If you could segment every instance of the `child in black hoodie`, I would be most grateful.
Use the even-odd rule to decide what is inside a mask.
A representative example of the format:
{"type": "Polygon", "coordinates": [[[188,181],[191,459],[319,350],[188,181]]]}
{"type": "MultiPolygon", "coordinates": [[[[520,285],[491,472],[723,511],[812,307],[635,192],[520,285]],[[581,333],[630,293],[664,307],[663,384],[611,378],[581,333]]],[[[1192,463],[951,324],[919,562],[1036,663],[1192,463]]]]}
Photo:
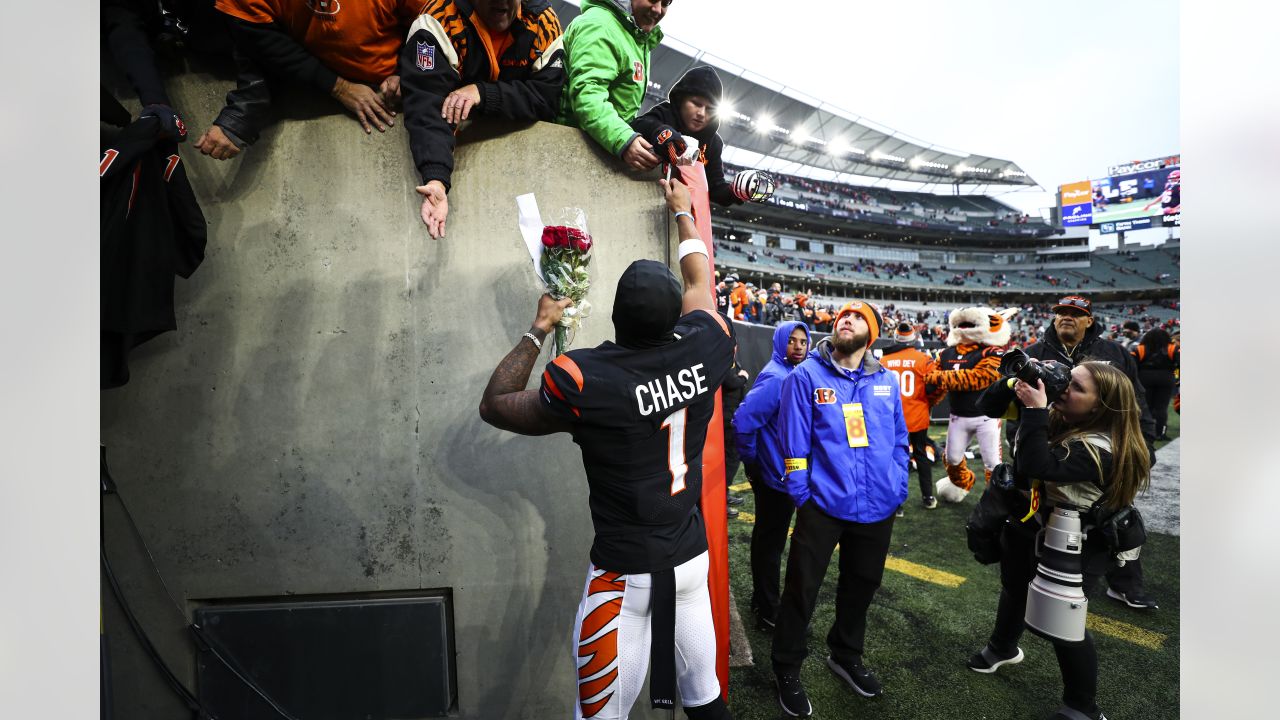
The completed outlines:
{"type": "Polygon", "coordinates": [[[645,138],[662,161],[674,163],[686,150],[685,134],[696,139],[699,146],[698,161],[705,165],[710,200],[721,206],[735,205],[747,200],[763,202],[771,196],[776,183],[767,173],[753,170],[740,171],[732,184],[725,179],[722,157],[724,144],[718,133],[719,119],[716,113],[722,94],[722,84],[715,70],[707,65],[688,70],[671,90],[669,101],[658,104],[632,121],[632,128],[645,138]]]}

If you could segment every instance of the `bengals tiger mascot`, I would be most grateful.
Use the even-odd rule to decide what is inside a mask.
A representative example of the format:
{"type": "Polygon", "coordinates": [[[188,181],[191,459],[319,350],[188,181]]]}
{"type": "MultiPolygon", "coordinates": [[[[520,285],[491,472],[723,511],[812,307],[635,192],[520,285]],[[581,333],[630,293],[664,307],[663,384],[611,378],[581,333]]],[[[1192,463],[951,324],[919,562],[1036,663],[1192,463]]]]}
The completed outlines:
{"type": "Polygon", "coordinates": [[[927,375],[925,381],[930,390],[950,394],[951,409],[944,458],[947,476],[936,483],[936,496],[945,502],[958,503],[964,500],[974,483],[975,475],[967,466],[965,454],[967,448],[976,436],[980,447],[986,476],[989,481],[992,468],[1001,461],[1002,449],[1000,433],[1001,421],[987,416],[978,409],[976,401],[983,390],[999,378],[999,368],[1004,349],[1011,337],[1011,327],[1008,321],[1019,310],[1015,308],[999,311],[986,307],[970,307],[953,310],[949,316],[950,331],[947,338],[948,347],[940,353],[938,368],[927,375]]]}

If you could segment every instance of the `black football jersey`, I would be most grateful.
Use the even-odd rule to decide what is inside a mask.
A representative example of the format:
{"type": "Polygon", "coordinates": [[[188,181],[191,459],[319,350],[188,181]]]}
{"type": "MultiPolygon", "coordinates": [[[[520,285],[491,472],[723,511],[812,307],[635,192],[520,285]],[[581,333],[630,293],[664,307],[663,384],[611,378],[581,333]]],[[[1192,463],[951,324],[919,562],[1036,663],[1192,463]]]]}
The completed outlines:
{"type": "Polygon", "coordinates": [[[176,328],[174,309],[174,276],[189,278],[203,260],[207,239],[206,221],[189,182],[176,143],[163,137],[159,119],[150,115],[137,120],[105,142],[100,163],[100,260],[101,388],[118,387],[128,381],[128,353],[135,346],[163,332],[176,328]]]}
{"type": "Polygon", "coordinates": [[[938,370],[968,371],[957,381],[958,385],[951,387],[948,394],[951,414],[961,417],[981,417],[985,414],[978,408],[977,399],[987,387],[999,377],[998,369],[1003,353],[1003,349],[987,346],[962,352],[958,347],[947,347],[939,355],[938,370]],[[973,372],[985,368],[985,372],[973,372]]]}
{"type": "Polygon", "coordinates": [[[590,556],[594,565],[618,573],[646,573],[672,568],[707,550],[704,525],[697,507],[701,496],[702,456],[708,424],[713,414],[715,394],[733,362],[733,342],[722,320],[705,311],[695,311],[680,318],[675,329],[677,341],[653,349],[632,350],[607,341],[594,348],[569,351],[546,366],[541,385],[541,400],[551,412],[571,423],[574,442],[580,446],[590,491],[589,502],[595,534],[590,556]]]}

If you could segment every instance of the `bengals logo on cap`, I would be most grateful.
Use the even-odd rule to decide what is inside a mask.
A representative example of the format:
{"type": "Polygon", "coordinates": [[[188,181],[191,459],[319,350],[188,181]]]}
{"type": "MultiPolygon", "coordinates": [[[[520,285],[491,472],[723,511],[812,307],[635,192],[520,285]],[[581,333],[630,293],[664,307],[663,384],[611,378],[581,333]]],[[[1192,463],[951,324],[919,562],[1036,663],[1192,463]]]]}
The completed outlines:
{"type": "Polygon", "coordinates": [[[816,404],[834,404],[836,401],[836,394],[834,390],[830,388],[818,388],[814,390],[814,400],[816,404]]]}
{"type": "Polygon", "coordinates": [[[664,129],[658,134],[657,139],[657,144],[662,144],[666,142],[671,138],[673,133],[671,129],[664,129]]]}

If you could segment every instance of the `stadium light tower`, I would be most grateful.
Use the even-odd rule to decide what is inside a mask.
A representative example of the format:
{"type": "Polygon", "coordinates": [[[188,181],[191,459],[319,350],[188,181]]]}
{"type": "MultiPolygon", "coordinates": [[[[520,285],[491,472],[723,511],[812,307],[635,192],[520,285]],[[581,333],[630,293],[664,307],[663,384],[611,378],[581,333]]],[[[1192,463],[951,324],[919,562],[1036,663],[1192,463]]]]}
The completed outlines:
{"type": "Polygon", "coordinates": [[[734,117],[735,109],[731,102],[722,99],[717,108],[717,113],[719,117],[734,117]]]}
{"type": "Polygon", "coordinates": [[[756,132],[762,134],[770,132],[774,126],[772,119],[766,116],[758,118],[756,128],[756,132]]]}

